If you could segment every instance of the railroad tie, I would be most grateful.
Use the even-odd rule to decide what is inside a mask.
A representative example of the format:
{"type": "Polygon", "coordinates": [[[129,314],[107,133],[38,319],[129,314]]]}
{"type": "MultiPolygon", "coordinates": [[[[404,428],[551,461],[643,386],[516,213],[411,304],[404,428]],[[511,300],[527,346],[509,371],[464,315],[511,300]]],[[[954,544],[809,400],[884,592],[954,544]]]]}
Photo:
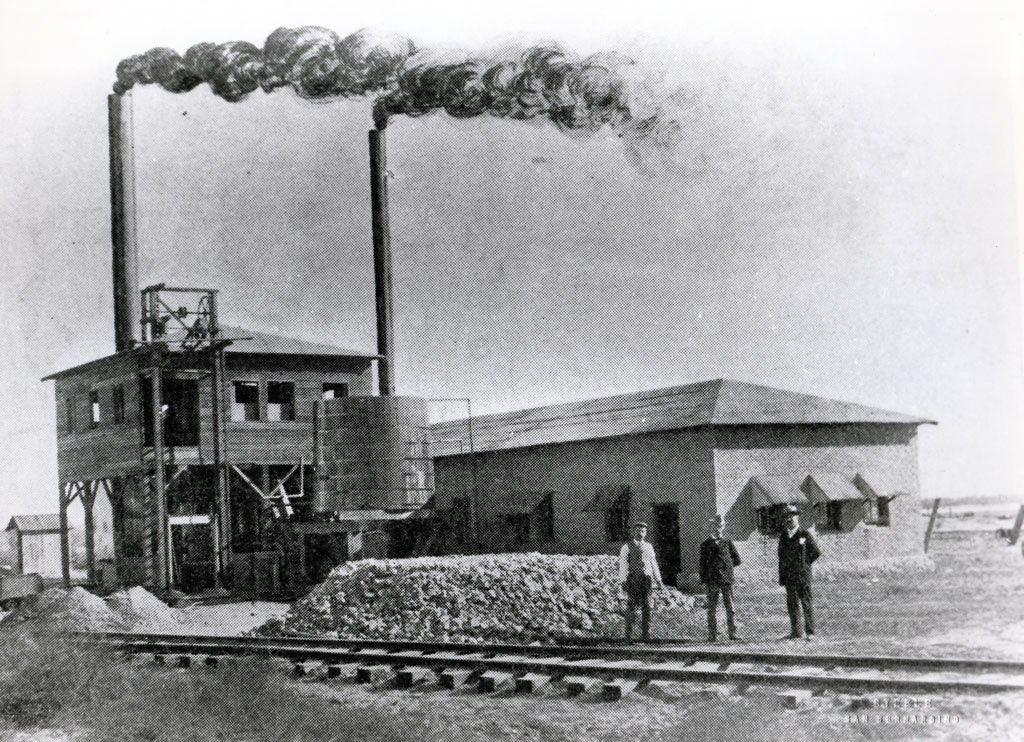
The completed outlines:
{"type": "Polygon", "coordinates": [[[439,675],[440,679],[440,684],[444,687],[453,690],[465,684],[474,673],[471,669],[458,667],[460,668],[447,668],[442,670],[439,675]]]}
{"type": "Polygon", "coordinates": [[[396,671],[391,665],[379,664],[374,665],[360,665],[357,669],[356,676],[356,680],[361,683],[367,683],[373,685],[380,684],[393,679],[396,671]]]}
{"type": "Polygon", "coordinates": [[[563,680],[569,696],[581,695],[588,692],[596,686],[601,684],[601,680],[595,677],[579,675],[567,676],[563,680]]]}
{"type": "Polygon", "coordinates": [[[352,679],[356,678],[359,664],[355,663],[344,663],[342,664],[331,664],[327,666],[326,677],[329,679],[341,678],[342,679],[352,679]]]}
{"type": "Polygon", "coordinates": [[[619,700],[627,696],[640,686],[642,681],[638,680],[622,678],[617,678],[603,684],[602,689],[602,697],[607,701],[614,701],[619,700]]]}
{"type": "Polygon", "coordinates": [[[517,692],[531,693],[539,690],[550,683],[552,676],[539,673],[530,672],[525,675],[516,679],[515,686],[517,692]]]}
{"type": "Polygon", "coordinates": [[[294,665],[292,674],[296,677],[304,677],[323,665],[320,661],[297,661],[294,665]]]}
{"type": "Polygon", "coordinates": [[[490,670],[485,672],[480,676],[479,689],[482,692],[494,692],[512,683],[513,679],[512,673],[495,670],[490,670]]]}
{"type": "Polygon", "coordinates": [[[398,671],[396,678],[396,686],[404,688],[408,688],[428,681],[435,675],[429,667],[409,666],[398,671]]]}
{"type": "Polygon", "coordinates": [[[650,680],[643,689],[647,695],[665,701],[676,701],[681,699],[684,694],[681,684],[675,681],[663,680],[650,680]]]}
{"type": "Polygon", "coordinates": [[[786,689],[781,691],[765,686],[750,686],[743,695],[747,698],[761,701],[774,706],[789,709],[796,709],[808,703],[812,697],[812,691],[801,689],[786,689]]]}

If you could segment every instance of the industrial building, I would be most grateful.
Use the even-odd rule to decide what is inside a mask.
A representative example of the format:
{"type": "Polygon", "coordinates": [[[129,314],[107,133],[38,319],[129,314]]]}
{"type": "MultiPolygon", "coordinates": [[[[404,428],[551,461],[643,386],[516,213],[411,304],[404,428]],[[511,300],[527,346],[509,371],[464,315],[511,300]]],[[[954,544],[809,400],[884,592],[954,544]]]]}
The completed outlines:
{"type": "Polygon", "coordinates": [[[59,514],[63,579],[70,581],[67,507],[78,498],[85,512],[85,546],[90,582],[195,591],[224,586],[239,594],[299,591],[344,559],[472,550],[532,550],[585,554],[614,552],[633,518],[647,519],[666,580],[687,587],[695,578],[698,547],[711,514],[720,512],[747,565],[772,565],[781,505],[798,503],[804,523],[817,527],[826,556],[841,560],[920,554],[916,436],[918,426],[932,421],[857,405],[722,379],[673,388],[428,425],[426,399],[396,396],[385,140],[382,129],[369,131],[371,204],[378,352],[370,353],[221,325],[215,288],[139,285],[131,93],[109,97],[114,333],[114,354],[52,374],[58,415],[59,514]],[[114,562],[98,572],[95,514],[97,498],[110,500],[114,562]]]}
{"type": "Polygon", "coordinates": [[[699,544],[708,534],[707,520],[717,512],[725,516],[726,536],[735,541],[746,568],[775,567],[781,507],[791,502],[801,509],[801,524],[815,527],[825,557],[838,561],[921,555],[922,549],[916,443],[917,427],[932,421],[854,404],[723,379],[677,387],[479,417],[472,419],[473,454],[443,441],[468,438],[468,420],[433,426],[437,510],[474,513],[479,540],[494,549],[579,554],[614,553],[626,538],[631,519],[647,520],[665,581],[687,587],[696,580],[699,544]]]}
{"type": "Polygon", "coordinates": [[[222,325],[218,317],[218,291],[206,287],[139,286],[132,105],[129,92],[109,96],[111,216],[115,353],[47,376],[54,381],[58,420],[59,527],[64,581],[71,581],[67,507],[79,499],[84,509],[86,559],[90,581],[196,592],[215,587],[260,594],[301,590],[343,560],[365,556],[402,556],[422,547],[424,509],[431,501],[433,478],[427,441],[426,400],[394,396],[390,261],[387,221],[386,156],[381,131],[369,132],[378,353],[367,353],[222,325]],[[113,524],[113,573],[100,575],[96,551],[96,498],[109,499],[113,524]],[[374,369],[380,389],[373,395],[374,369]]]}

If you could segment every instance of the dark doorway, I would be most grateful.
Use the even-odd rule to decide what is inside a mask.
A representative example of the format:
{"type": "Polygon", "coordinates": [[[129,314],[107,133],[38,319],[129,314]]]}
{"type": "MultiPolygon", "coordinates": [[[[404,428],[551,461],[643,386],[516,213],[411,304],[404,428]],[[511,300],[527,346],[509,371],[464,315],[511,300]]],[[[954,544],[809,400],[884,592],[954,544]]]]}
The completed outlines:
{"type": "Polygon", "coordinates": [[[317,584],[324,580],[333,568],[346,561],[348,556],[348,533],[339,532],[338,533],[306,534],[304,540],[306,577],[312,583],[317,584]]]}
{"type": "Polygon", "coordinates": [[[210,523],[197,523],[193,524],[172,524],[172,556],[177,577],[177,587],[187,593],[195,593],[214,586],[215,580],[215,569],[212,538],[212,527],[210,523]]]}
{"type": "MultiPolygon", "coordinates": [[[[168,446],[197,446],[199,441],[199,396],[197,380],[165,377],[162,380],[162,396],[164,435],[164,444],[168,446]]],[[[153,446],[153,394],[152,379],[148,377],[140,377],[140,391],[144,432],[144,446],[153,446]]]]}
{"type": "Polygon", "coordinates": [[[654,547],[663,580],[666,585],[676,586],[676,577],[680,567],[681,549],[680,545],[679,508],[678,504],[662,504],[653,506],[653,514],[654,518],[652,543],[654,547]]]}

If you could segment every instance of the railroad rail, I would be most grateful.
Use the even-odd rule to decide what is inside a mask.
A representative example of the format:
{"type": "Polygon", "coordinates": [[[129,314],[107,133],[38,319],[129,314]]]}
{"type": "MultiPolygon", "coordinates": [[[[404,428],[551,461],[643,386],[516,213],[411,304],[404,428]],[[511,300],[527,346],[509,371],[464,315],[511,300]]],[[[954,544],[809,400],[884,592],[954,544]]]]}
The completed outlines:
{"type": "Polygon", "coordinates": [[[290,660],[299,676],[319,667],[327,678],[349,677],[369,683],[391,682],[404,687],[437,678],[443,685],[454,688],[476,680],[481,690],[492,691],[506,686],[528,692],[561,681],[571,695],[600,687],[605,698],[613,700],[649,684],[680,682],[780,688],[801,692],[892,693],[983,693],[1024,691],[1024,662],[986,659],[804,654],[651,646],[541,645],[338,639],[311,637],[233,637],[109,632],[82,634],[87,640],[134,654],[151,653],[160,661],[176,658],[179,665],[188,666],[196,659],[212,665],[225,658],[256,655],[290,660]]]}

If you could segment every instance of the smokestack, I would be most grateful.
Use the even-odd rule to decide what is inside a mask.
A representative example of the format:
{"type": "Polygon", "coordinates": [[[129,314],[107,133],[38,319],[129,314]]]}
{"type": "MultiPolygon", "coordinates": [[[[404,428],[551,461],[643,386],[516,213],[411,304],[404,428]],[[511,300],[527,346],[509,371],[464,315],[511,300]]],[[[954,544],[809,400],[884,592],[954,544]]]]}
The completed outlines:
{"type": "Polygon", "coordinates": [[[108,115],[110,163],[111,221],[115,346],[116,352],[130,349],[140,338],[140,301],[138,279],[138,246],[136,220],[134,155],[134,141],[131,94],[125,93],[108,95],[108,115]]]}
{"type": "Polygon", "coordinates": [[[393,331],[393,313],[392,272],[388,208],[386,142],[383,129],[371,129],[369,136],[371,200],[377,330],[378,354],[382,357],[378,365],[379,394],[383,396],[395,395],[393,331]]]}

